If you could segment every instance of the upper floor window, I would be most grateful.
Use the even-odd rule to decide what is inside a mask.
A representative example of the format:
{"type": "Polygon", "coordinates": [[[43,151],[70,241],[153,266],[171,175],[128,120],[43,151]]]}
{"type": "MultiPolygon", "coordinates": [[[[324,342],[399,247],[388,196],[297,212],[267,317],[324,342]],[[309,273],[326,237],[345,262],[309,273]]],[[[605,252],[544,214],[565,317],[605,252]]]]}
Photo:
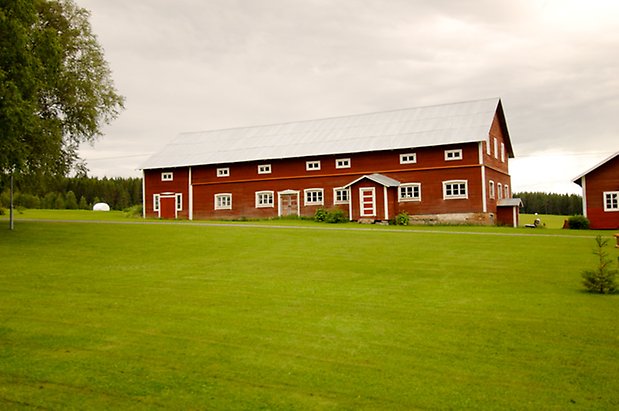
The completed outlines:
{"type": "Polygon", "coordinates": [[[456,180],[452,181],[443,181],[443,191],[444,199],[464,199],[468,198],[468,182],[465,180],[456,180]]]}
{"type": "Polygon", "coordinates": [[[232,208],[232,194],[228,193],[221,193],[219,194],[215,194],[215,210],[233,209],[232,208]]]}
{"type": "Polygon", "coordinates": [[[496,137],[494,139],[493,137],[494,145],[494,157],[498,159],[499,158],[498,151],[498,141],[496,137]]]}
{"type": "Polygon", "coordinates": [[[319,170],[321,169],[321,165],[320,160],[317,160],[313,161],[306,161],[306,170],[308,171],[319,170]]]}
{"type": "Polygon", "coordinates": [[[256,208],[261,208],[274,207],[274,192],[272,191],[259,191],[261,192],[256,192],[256,208]]]}
{"type": "Polygon", "coordinates": [[[230,175],[230,170],[227,166],[226,168],[217,168],[217,177],[226,177],[230,175]]]}
{"type": "Polygon", "coordinates": [[[604,192],[604,211],[619,211],[619,191],[615,191],[613,192],[604,192]]]}
{"type": "Polygon", "coordinates": [[[444,155],[445,160],[447,161],[460,160],[463,158],[462,149],[455,149],[451,150],[445,150],[444,155]]]}
{"type": "Polygon", "coordinates": [[[335,160],[336,166],[337,169],[348,168],[352,167],[351,166],[351,162],[350,158],[344,158],[340,159],[337,159],[335,160]]]}
{"type": "Polygon", "coordinates": [[[305,199],[305,205],[323,205],[324,202],[323,189],[306,189],[305,191],[304,189],[305,199]]]}
{"type": "Polygon", "coordinates": [[[350,191],[349,189],[341,188],[334,188],[334,204],[348,204],[350,200],[350,191]]]}
{"type": "Polygon", "coordinates": [[[504,143],[501,143],[500,148],[501,146],[501,161],[504,162],[505,162],[505,147],[504,143]]]}
{"type": "Polygon", "coordinates": [[[409,164],[416,163],[416,153],[407,153],[403,154],[400,154],[400,164],[409,164]]]}
{"type": "Polygon", "coordinates": [[[162,172],[161,175],[161,181],[173,181],[173,172],[162,172]]]}
{"type": "Polygon", "coordinates": [[[421,183],[404,183],[399,186],[399,201],[421,201],[421,183]]]}
{"type": "Polygon", "coordinates": [[[258,174],[270,174],[271,172],[271,164],[261,164],[263,165],[258,165],[258,174]]]}

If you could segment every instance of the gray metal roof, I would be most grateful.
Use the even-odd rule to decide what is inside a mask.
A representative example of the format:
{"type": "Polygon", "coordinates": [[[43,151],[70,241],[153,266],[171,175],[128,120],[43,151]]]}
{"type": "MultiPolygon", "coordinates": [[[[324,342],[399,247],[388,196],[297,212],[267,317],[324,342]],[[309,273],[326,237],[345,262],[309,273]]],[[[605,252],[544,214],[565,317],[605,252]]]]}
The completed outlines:
{"type": "Polygon", "coordinates": [[[369,175],[364,175],[358,178],[345,186],[343,187],[347,188],[364,179],[368,179],[387,187],[396,187],[400,186],[400,182],[396,180],[381,174],[376,173],[369,175]]]}
{"type": "MultiPolygon", "coordinates": [[[[185,133],[180,134],[159,152],[153,155],[142,165],[142,169],[166,168],[212,164],[220,164],[273,159],[305,157],[399,149],[483,141],[487,138],[495,114],[499,109],[503,115],[499,97],[481,100],[349,116],[248,127],[185,133]]],[[[512,155],[511,144],[507,144],[508,152],[512,155]]]]}
{"type": "Polygon", "coordinates": [[[608,162],[609,162],[619,155],[619,151],[617,151],[609,157],[605,159],[593,167],[583,173],[572,179],[572,183],[573,182],[581,186],[582,186],[582,177],[586,176],[586,175],[600,167],[608,162]]]}
{"type": "Polygon", "coordinates": [[[505,206],[512,207],[522,207],[523,205],[522,200],[519,198],[504,198],[506,199],[501,199],[497,201],[497,206],[501,207],[505,206]]]}

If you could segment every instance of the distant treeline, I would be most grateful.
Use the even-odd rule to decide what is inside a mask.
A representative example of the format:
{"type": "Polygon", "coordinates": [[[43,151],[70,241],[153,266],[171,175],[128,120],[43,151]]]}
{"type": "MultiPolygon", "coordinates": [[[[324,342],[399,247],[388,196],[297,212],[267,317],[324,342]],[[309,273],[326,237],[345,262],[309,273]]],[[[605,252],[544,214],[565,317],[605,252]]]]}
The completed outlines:
{"type": "Polygon", "coordinates": [[[521,213],[530,214],[538,213],[541,214],[566,215],[582,215],[582,197],[575,194],[560,194],[536,192],[525,192],[521,193],[514,193],[513,197],[522,199],[523,207],[520,211],[521,213]]]}
{"type": "MultiPolygon", "coordinates": [[[[96,202],[106,202],[112,209],[121,210],[134,206],[142,204],[142,178],[109,178],[78,177],[70,178],[64,177],[58,179],[40,180],[35,184],[30,181],[15,181],[14,186],[14,207],[52,209],[91,209],[96,202]]],[[[7,176],[3,176],[0,182],[0,207],[8,208],[10,203],[10,196],[9,181],[7,176]]]]}

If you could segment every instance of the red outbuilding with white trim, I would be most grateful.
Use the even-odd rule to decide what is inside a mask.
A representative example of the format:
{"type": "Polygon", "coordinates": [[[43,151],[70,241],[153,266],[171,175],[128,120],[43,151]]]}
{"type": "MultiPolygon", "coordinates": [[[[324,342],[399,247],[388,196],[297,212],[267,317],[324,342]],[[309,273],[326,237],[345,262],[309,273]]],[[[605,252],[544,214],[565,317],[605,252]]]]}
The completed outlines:
{"type": "Polygon", "coordinates": [[[312,216],[318,208],[340,208],[353,220],[388,221],[406,212],[412,221],[433,222],[456,222],[517,224],[517,203],[508,203],[510,221],[497,220],[498,207],[506,207],[503,199],[512,198],[508,162],[514,155],[501,101],[496,98],[475,101],[297,122],[181,134],[144,164],[144,217],[198,219],[272,218],[291,215],[312,216]]]}

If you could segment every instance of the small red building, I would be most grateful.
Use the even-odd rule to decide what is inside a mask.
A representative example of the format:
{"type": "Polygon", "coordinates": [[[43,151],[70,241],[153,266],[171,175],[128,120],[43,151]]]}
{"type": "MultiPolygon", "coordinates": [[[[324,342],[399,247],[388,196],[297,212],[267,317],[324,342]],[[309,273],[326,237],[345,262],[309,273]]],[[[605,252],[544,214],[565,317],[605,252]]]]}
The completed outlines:
{"type": "Polygon", "coordinates": [[[353,220],[387,221],[406,211],[412,220],[436,222],[464,222],[517,224],[517,204],[501,201],[511,197],[508,160],[514,156],[501,101],[495,98],[476,101],[298,122],[181,134],[144,164],[144,217],[199,219],[267,218],[291,215],[312,216],[318,208],[341,208],[353,220]],[[497,221],[497,215],[510,216],[507,221],[497,221]],[[507,207],[509,211],[496,214],[500,207],[507,207]]]}
{"type": "Polygon", "coordinates": [[[583,191],[583,210],[584,214],[589,220],[591,229],[619,229],[619,152],[616,152],[608,158],[589,170],[575,178],[573,182],[581,186],[583,191]]]}

